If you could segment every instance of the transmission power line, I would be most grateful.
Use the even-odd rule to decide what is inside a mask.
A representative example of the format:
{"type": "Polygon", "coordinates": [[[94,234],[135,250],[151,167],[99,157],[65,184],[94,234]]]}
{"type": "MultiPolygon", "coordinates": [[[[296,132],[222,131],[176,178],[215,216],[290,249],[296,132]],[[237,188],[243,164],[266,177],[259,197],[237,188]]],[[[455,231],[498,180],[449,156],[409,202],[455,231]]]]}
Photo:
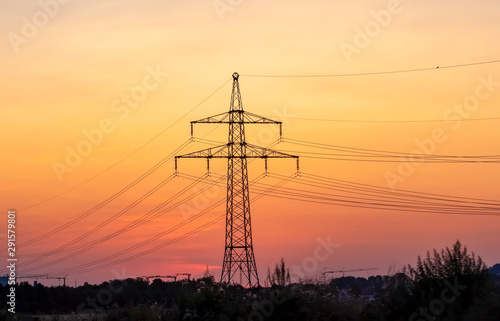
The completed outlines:
{"type": "MultiPolygon", "coordinates": [[[[388,188],[377,186],[332,179],[302,172],[294,183],[316,188],[313,192],[303,188],[298,189],[289,187],[285,188],[277,187],[267,194],[269,196],[306,202],[331,205],[375,209],[388,209],[403,212],[418,212],[438,214],[477,215],[500,215],[500,201],[478,199],[445,195],[433,194],[402,190],[394,191],[388,188]],[[318,192],[318,188],[328,190],[328,192],[318,192]]],[[[270,188],[268,184],[257,182],[252,185],[253,191],[262,191],[270,188]]],[[[284,179],[285,176],[268,172],[267,176],[273,178],[284,179]]],[[[216,185],[223,187],[220,179],[216,185]]]]}
{"type": "MultiPolygon", "coordinates": [[[[188,175],[177,173],[178,177],[185,177],[193,181],[193,182],[171,197],[163,202],[152,210],[118,230],[99,239],[72,247],[64,249],[61,247],[58,249],[47,253],[37,254],[26,254],[22,257],[27,257],[40,256],[36,259],[23,263],[23,267],[41,259],[47,258],[48,256],[74,250],[74,252],[61,258],[56,259],[49,262],[26,269],[23,271],[38,271],[39,269],[47,267],[74,257],[102,244],[107,241],[125,232],[127,232],[140,226],[168,212],[184,203],[205,191],[221,181],[225,177],[212,173],[211,175],[220,177],[216,180],[212,181],[206,186],[202,188],[192,195],[185,198],[173,204],[170,203],[200,182],[205,175],[196,178],[188,175]],[[166,209],[163,207],[170,205],[166,209]]],[[[211,206],[211,207],[187,220],[181,225],[175,228],[175,230],[200,217],[210,210],[217,206],[211,206]]],[[[148,243],[155,240],[159,237],[163,236],[164,234],[151,238],[148,243]]],[[[267,148],[272,148],[278,141],[276,141],[267,148]]],[[[94,228],[88,232],[93,232],[94,228]]],[[[250,162],[255,160],[251,158],[250,162]]],[[[124,208],[129,208],[130,205],[124,208]]]]}
{"type": "MultiPolygon", "coordinates": [[[[144,246],[169,234],[197,219],[208,213],[218,206],[223,204],[226,199],[220,199],[219,201],[213,204],[199,213],[194,215],[183,222],[176,225],[164,231],[149,239],[139,243],[133,246],[102,258],[73,267],[58,271],[58,272],[63,273],[78,274],[105,268],[107,268],[116,264],[123,263],[141,257],[182,240],[203,230],[208,227],[213,225],[225,218],[225,214],[221,215],[214,219],[208,222],[179,236],[148,249],[138,253],[130,254],[132,251],[144,246]],[[120,259],[115,259],[124,254],[129,254],[128,256],[120,259]]],[[[256,202],[276,188],[283,185],[296,177],[295,174],[281,180],[278,184],[272,186],[263,192],[259,193],[254,197],[253,202],[256,202]]],[[[251,182],[250,186],[264,177],[266,175],[262,174],[251,182]]],[[[191,177],[191,179],[196,179],[195,177],[191,177]]],[[[186,177],[190,177],[188,174],[186,177]]],[[[57,274],[55,272],[50,273],[57,274]]]]}
{"type": "MultiPolygon", "coordinates": [[[[173,204],[170,203],[202,181],[202,178],[206,175],[203,175],[193,180],[193,182],[174,195],[163,202],[152,210],[131,222],[118,230],[99,239],[76,246],[70,250],[78,250],[73,253],[64,257],[51,262],[43,266],[43,267],[51,265],[73,257],[77,255],[85,252],[123,233],[127,232],[153,220],[170,211],[198,195],[202,193],[214,185],[216,181],[212,182],[195,193],[173,204]],[[166,205],[170,205],[165,210],[166,205]]],[[[54,252],[53,254],[63,252],[63,249],[54,252]]],[[[29,264],[28,263],[23,263],[23,267],[29,264]]],[[[43,257],[48,256],[45,253],[43,257]]],[[[35,268],[39,268],[42,266],[38,266],[35,268]]]]}
{"type": "Polygon", "coordinates": [[[164,158],[159,162],[142,174],[137,178],[126,186],[115,193],[103,201],[96,205],[90,209],[78,215],[68,222],[65,223],[60,226],[49,231],[39,236],[19,244],[18,247],[19,248],[32,244],[55,234],[71,226],[87,217],[102,208],[106,205],[126,192],[159,169],[168,161],[172,158],[174,154],[183,149],[189,144],[190,140],[187,140],[175,150],[164,158]]]}
{"type": "MultiPolygon", "coordinates": [[[[176,124],[196,109],[226,85],[231,79],[229,79],[211,93],[199,103],[179,118],[166,128],[141,145],[132,152],[117,162],[93,176],[71,188],[60,193],[38,202],[37,202],[20,209],[23,210],[28,209],[50,201],[68,193],[84,185],[105,173],[115,167],[141,150],[166,132],[176,124]]],[[[488,61],[484,61],[460,64],[433,67],[409,69],[388,71],[357,73],[336,74],[316,75],[260,75],[254,74],[242,75],[249,77],[278,77],[282,78],[321,77],[335,77],[356,76],[377,75],[402,73],[433,70],[440,69],[454,68],[496,63],[500,62],[500,60],[492,60],[488,61]]],[[[306,118],[295,118],[298,119],[320,121],[347,122],[382,122],[386,123],[395,122],[430,122],[441,121],[439,120],[392,120],[383,121],[371,120],[333,120],[306,118]]],[[[488,120],[498,120],[499,118],[483,118],[479,119],[463,119],[463,121],[488,120]]]]}
{"type": "MultiPolygon", "coordinates": [[[[148,213],[135,220],[120,230],[98,240],[82,244],[74,247],[69,246],[80,241],[84,238],[100,229],[137,205],[168,182],[165,180],[154,188],[140,197],[115,215],[109,220],[92,229],[76,239],[54,250],[47,253],[35,254],[24,254],[23,257],[41,256],[32,261],[24,262],[23,265],[25,266],[51,255],[70,251],[76,249],[84,248],[85,251],[124,232],[126,232],[150,221],[158,216],[163,214],[175,207],[171,206],[168,211],[163,211],[153,216],[153,214],[180,195],[181,195],[193,186],[188,186],[178,193],[164,202],[159,206],[148,213]]],[[[71,221],[45,234],[28,241],[22,245],[25,246],[54,234],[72,225],[101,208],[108,203],[109,198],[90,210],[81,214],[71,221]]],[[[180,146],[166,157],[139,177],[143,179],[161,167],[166,161],[171,159],[173,155],[186,147],[188,143],[195,141],[191,139],[180,146]]],[[[123,189],[112,196],[112,200],[123,193],[123,189]]],[[[199,194],[210,187],[210,186],[200,189],[199,194]]],[[[183,200],[186,201],[198,194],[196,194],[183,200]]],[[[167,180],[173,179],[173,175],[167,180]]]]}
{"type": "MultiPolygon", "coordinates": [[[[198,191],[198,192],[179,201],[174,204],[169,204],[181,195],[188,191],[197,184],[200,183],[205,175],[203,175],[193,180],[191,184],[182,189],[182,190],[163,202],[152,210],[131,222],[118,230],[99,239],[76,246],[69,250],[78,250],[66,256],[50,262],[43,265],[39,265],[32,269],[36,270],[40,268],[52,265],[73,257],[77,255],[85,252],[125,232],[127,232],[140,226],[170,211],[175,208],[177,208],[182,204],[200,194],[201,194],[216,183],[216,181],[212,182],[198,191]],[[165,205],[169,205],[170,206],[164,210],[165,205]]],[[[40,258],[44,258],[51,254],[55,254],[63,252],[62,247],[55,251],[43,254],[40,258]]],[[[23,267],[30,264],[30,262],[23,263],[23,267]]],[[[29,255],[23,255],[24,258],[29,255]]],[[[39,257],[35,260],[38,261],[39,257]]],[[[94,227],[91,232],[95,229],[94,227]]]]}
{"type": "MultiPolygon", "coordinates": [[[[56,264],[83,253],[123,233],[138,227],[170,211],[198,195],[202,194],[206,190],[216,184],[225,177],[220,176],[218,180],[212,181],[206,186],[202,188],[192,195],[181,200],[174,204],[170,203],[200,182],[205,175],[198,177],[185,176],[194,182],[192,183],[176,194],[163,202],[152,210],[115,232],[96,240],[79,245],[72,248],[69,250],[77,250],[72,253],[61,258],[56,259],[49,262],[32,267],[24,270],[24,272],[31,271],[37,271],[42,268],[56,264]],[[170,206],[165,209],[164,207],[169,204],[170,206]]],[[[211,206],[200,213],[188,219],[182,224],[175,227],[172,231],[181,227],[200,217],[220,204],[219,203],[211,206]]],[[[69,249],[57,249],[59,250],[41,254],[41,258],[45,258],[51,254],[56,254],[65,252],[69,249]]],[[[156,240],[167,234],[160,234],[148,240],[146,244],[156,240]]],[[[33,254],[23,255],[23,257],[36,256],[33,254]]],[[[183,174],[177,173],[177,176],[184,177],[183,174]]],[[[23,264],[23,267],[28,265],[30,264],[23,264]]],[[[276,142],[270,145],[271,148],[276,142]]],[[[210,174],[212,175],[219,176],[217,174],[210,174]]]]}
{"type": "MultiPolygon", "coordinates": [[[[332,179],[302,172],[294,183],[317,188],[313,192],[303,188],[276,188],[267,195],[271,196],[309,202],[323,203],[333,205],[378,209],[386,208],[403,212],[421,212],[443,214],[492,215],[500,215],[500,201],[479,199],[401,190],[394,191],[388,188],[377,186],[332,179]],[[328,190],[328,192],[318,192],[318,188],[328,190]]],[[[253,191],[261,191],[269,187],[266,183],[256,182],[253,187],[253,191]]],[[[268,173],[267,177],[283,179],[283,175],[268,173]]],[[[218,186],[223,186],[219,181],[218,186]]]]}
{"type": "Polygon", "coordinates": [[[38,262],[42,259],[57,253],[67,248],[76,243],[81,241],[106,226],[117,219],[130,210],[139,204],[168,183],[174,178],[174,175],[171,175],[158,184],[152,189],[143,195],[138,199],[132,203],[122,210],[112,216],[105,221],[101,223],[97,226],[86,232],[69,242],[45,254],[39,256],[27,262],[23,262],[23,266],[27,266],[33,263],[38,262]]]}
{"type": "MultiPolygon", "coordinates": [[[[341,193],[324,193],[308,191],[303,189],[295,189],[289,188],[269,194],[269,196],[320,204],[376,209],[381,209],[404,212],[421,212],[439,214],[466,215],[491,215],[496,216],[500,215],[500,201],[471,198],[400,190],[394,191],[383,187],[337,180],[323,177],[302,172],[299,178],[295,182],[302,185],[336,191],[341,193]]],[[[275,174],[269,176],[279,178],[282,176],[275,174]]]]}
{"type": "MultiPolygon", "coordinates": [[[[247,179],[246,188],[243,178],[241,186],[235,189],[245,191],[240,195],[248,195],[249,185],[255,192],[260,192],[259,197],[268,196],[311,203],[383,210],[462,215],[500,215],[500,201],[483,199],[449,196],[445,195],[388,189],[383,187],[338,180],[322,176],[304,173],[296,180],[297,184],[324,190],[312,192],[305,189],[283,188],[279,186],[272,187],[258,181],[249,184],[247,179]]],[[[240,159],[253,158],[264,158],[266,162],[266,175],[276,179],[288,179],[284,176],[267,173],[267,158],[276,157],[290,157],[295,151],[275,151],[246,143],[244,136],[244,123],[278,124],[282,123],[270,119],[243,111],[237,76],[233,75],[233,87],[230,112],[209,117],[192,123],[206,123],[229,124],[233,131],[233,141],[223,145],[217,142],[200,139],[201,143],[220,144],[208,149],[184,155],[178,158],[207,158],[207,163],[212,158],[228,158],[228,169],[231,161],[238,163],[240,159]],[[230,153],[229,145],[236,146],[236,151],[245,149],[245,153],[230,153]],[[234,141],[234,134],[239,137],[234,141]]],[[[74,267],[72,271],[80,273],[96,270],[143,256],[188,237],[218,222],[226,216],[226,230],[234,228],[228,224],[228,213],[185,233],[180,236],[149,248],[139,253],[130,253],[140,248],[148,246],[162,237],[191,223],[223,203],[224,199],[205,210],[157,235],[124,250],[95,261],[74,267]]],[[[78,255],[119,235],[131,230],[172,209],[176,204],[169,204],[172,199],[109,235],[89,242],[75,245],[111,221],[107,220],[65,245],[43,255],[36,259],[45,259],[52,255],[73,251],[69,255],[28,269],[38,270],[78,255]]],[[[387,161],[399,157],[408,157],[413,154],[371,149],[365,149],[288,139],[286,140],[300,146],[336,151],[335,153],[305,152],[295,152],[300,155],[314,155],[309,157],[322,157],[330,159],[335,156],[366,161],[387,161]]],[[[498,162],[500,155],[425,155],[425,160],[431,162],[498,162]]],[[[235,262],[234,257],[224,255],[223,268],[227,258],[233,263],[226,265],[228,273],[224,275],[224,268],[220,279],[227,275],[230,283],[236,278],[236,272],[246,267],[242,264],[230,265],[235,262]]],[[[99,209],[95,207],[61,226],[63,229],[86,217],[99,209]]],[[[30,244],[60,231],[55,229],[38,238],[32,239],[30,244]]],[[[252,257],[258,284],[258,278],[252,246],[252,254],[245,257],[252,257]]],[[[219,180],[212,180],[211,184],[222,185],[220,180],[226,177],[219,176],[219,180]]],[[[138,204],[136,200],[115,216],[138,204]]],[[[245,166],[235,167],[242,172],[246,171],[246,159],[245,166]]],[[[178,175],[190,179],[199,179],[183,174],[178,175]]],[[[232,181],[228,176],[228,187],[230,180],[234,190],[234,175],[232,181]]],[[[249,286],[252,267],[249,263],[249,286]]],[[[108,199],[98,205],[106,206],[108,199]]],[[[248,226],[250,226],[250,214],[248,209],[248,226]]],[[[226,232],[226,246],[228,243],[228,236],[226,232]]],[[[129,183],[125,188],[133,188],[129,183]]],[[[226,209],[230,202],[226,199],[226,209]]],[[[223,86],[219,87],[212,95],[224,86],[227,82],[223,86]]],[[[251,240],[245,244],[252,244],[251,240]]]]}
{"type": "Polygon", "coordinates": [[[313,158],[339,160],[377,162],[401,162],[402,158],[410,159],[413,162],[440,163],[500,163],[500,155],[458,155],[422,154],[407,153],[373,149],[349,147],[329,144],[313,142],[288,138],[283,138],[282,141],[295,145],[333,151],[338,153],[326,153],[282,150],[280,151],[295,153],[307,158],[313,158]]]}
{"type": "MultiPolygon", "coordinates": [[[[484,206],[496,207],[497,212],[500,207],[500,201],[475,198],[461,197],[437,194],[401,190],[393,191],[388,188],[377,186],[340,180],[301,172],[301,176],[294,180],[296,183],[300,183],[306,186],[325,187],[331,190],[344,190],[357,195],[376,194],[386,195],[386,199],[390,201],[397,198],[422,200],[423,204],[432,201],[438,201],[442,203],[461,204],[467,204],[473,207],[484,206]]],[[[143,253],[133,254],[128,257],[109,262],[106,262],[123,254],[127,254],[136,249],[148,244],[173,231],[181,227],[181,226],[176,226],[171,229],[165,231],[151,239],[109,256],[89,263],[84,266],[79,266],[80,270],[76,270],[77,267],[69,270],[67,269],[50,273],[62,273],[67,271],[73,274],[91,271],[111,266],[114,264],[122,263],[142,256],[174,243],[198,232],[204,228],[202,227],[186,233],[180,237],[166,242],[158,246],[143,253]],[[103,265],[96,266],[96,264],[105,262],[103,265]]],[[[254,202],[264,196],[281,196],[283,190],[279,187],[292,178],[280,175],[272,174],[270,176],[282,180],[279,185],[271,186],[259,183],[258,179],[251,183],[253,190],[259,192],[265,190],[254,199],[254,202]]],[[[340,203],[334,204],[330,202],[319,201],[315,198],[306,199],[293,196],[293,198],[288,197],[285,199],[292,199],[296,201],[302,201],[311,202],[319,204],[350,206],[365,208],[380,209],[379,207],[371,206],[363,206],[363,204],[344,204],[340,203]]],[[[182,226],[205,214],[220,204],[225,200],[221,200],[209,208],[186,221],[182,226]]],[[[221,183],[221,178],[226,177],[215,174],[211,175],[219,177],[212,181],[223,186],[221,183]]],[[[180,176],[196,181],[199,178],[181,173],[180,176]]],[[[224,214],[217,219],[208,223],[212,225],[224,218],[224,214]]],[[[308,194],[321,195],[325,195],[317,192],[307,192],[308,194]]],[[[404,211],[406,207],[394,208],[399,211],[404,211]]],[[[435,213],[446,214],[451,214],[446,212],[434,211],[435,213]]],[[[296,189],[287,188],[288,191],[296,191],[296,189]]],[[[410,211],[425,212],[421,210],[412,210],[410,211]]],[[[303,188],[297,191],[307,191],[303,188]]]]}
{"type": "MultiPolygon", "coordinates": [[[[412,153],[408,153],[391,151],[351,147],[327,144],[289,138],[281,138],[280,142],[288,143],[300,146],[308,147],[326,150],[336,151],[338,153],[310,152],[284,149],[280,148],[278,151],[295,154],[305,158],[329,159],[333,160],[352,161],[379,162],[401,162],[401,158],[411,159],[412,162],[441,163],[500,163],[500,155],[454,155],[424,154],[416,155],[412,153]]],[[[202,138],[194,138],[197,142],[214,146],[222,143],[202,138]]]]}
{"type": "MultiPolygon", "coordinates": [[[[281,116],[282,118],[294,120],[316,121],[321,122],[326,122],[361,123],[433,123],[437,122],[441,123],[446,122],[450,122],[450,120],[438,119],[417,119],[413,120],[409,119],[405,120],[359,120],[337,119],[315,118],[293,117],[287,117],[281,116]]],[[[486,117],[484,118],[464,118],[460,121],[487,121],[500,120],[500,117],[486,117]]]]}

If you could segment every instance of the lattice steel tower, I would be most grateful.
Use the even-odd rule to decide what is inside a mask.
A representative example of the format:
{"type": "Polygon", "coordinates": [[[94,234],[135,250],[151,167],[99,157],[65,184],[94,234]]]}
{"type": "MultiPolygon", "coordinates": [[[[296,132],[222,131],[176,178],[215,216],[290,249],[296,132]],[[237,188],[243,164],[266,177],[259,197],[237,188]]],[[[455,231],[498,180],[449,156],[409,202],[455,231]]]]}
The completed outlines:
{"type": "Polygon", "coordinates": [[[193,125],[197,123],[214,123],[218,124],[225,123],[229,124],[229,135],[227,144],[175,157],[175,166],[177,171],[177,158],[207,158],[207,170],[209,171],[209,159],[214,158],[228,158],[225,246],[221,277],[221,282],[235,283],[238,275],[242,280],[241,285],[250,287],[259,285],[259,281],[253,248],[247,162],[248,158],[264,158],[267,172],[267,158],[296,158],[298,168],[298,156],[290,155],[269,149],[246,143],[245,136],[245,124],[279,124],[281,137],[281,121],[276,121],[244,111],[239,86],[238,73],[234,73],[230,107],[229,112],[216,115],[199,120],[191,122],[191,135],[193,135],[193,125]]]}

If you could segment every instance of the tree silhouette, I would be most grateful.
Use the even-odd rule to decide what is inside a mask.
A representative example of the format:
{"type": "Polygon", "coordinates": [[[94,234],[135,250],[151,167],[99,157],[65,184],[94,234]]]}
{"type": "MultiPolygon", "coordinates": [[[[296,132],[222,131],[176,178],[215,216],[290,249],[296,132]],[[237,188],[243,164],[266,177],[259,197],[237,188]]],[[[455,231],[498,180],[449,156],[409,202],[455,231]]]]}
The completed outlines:
{"type": "Polygon", "coordinates": [[[448,279],[458,277],[482,275],[486,269],[486,267],[482,260],[478,255],[477,259],[473,252],[469,254],[466,246],[463,247],[458,239],[451,249],[449,248],[443,249],[439,254],[434,248],[433,255],[428,252],[426,258],[423,259],[419,256],[417,260],[417,265],[415,268],[409,265],[407,266],[406,273],[410,278],[416,282],[432,279],[448,279]]]}
{"type": "MultiPolygon", "coordinates": [[[[378,301],[368,306],[363,312],[364,320],[427,320],[458,320],[475,306],[483,302],[492,295],[494,287],[488,274],[485,265],[480,257],[476,257],[474,253],[469,253],[466,247],[457,240],[451,248],[447,247],[439,252],[434,250],[432,256],[429,251],[424,259],[419,256],[415,267],[409,265],[404,269],[404,273],[399,273],[387,280],[387,288],[378,297],[378,301]]],[[[488,320],[483,317],[476,320],[488,320]]],[[[482,314],[474,314],[475,317],[482,314]]]]}
{"type": "Polygon", "coordinates": [[[272,273],[271,272],[271,271],[268,266],[267,278],[266,280],[269,285],[274,286],[276,285],[281,286],[289,285],[291,282],[289,267],[288,269],[285,264],[284,258],[281,258],[281,261],[275,265],[275,267],[272,273]]]}

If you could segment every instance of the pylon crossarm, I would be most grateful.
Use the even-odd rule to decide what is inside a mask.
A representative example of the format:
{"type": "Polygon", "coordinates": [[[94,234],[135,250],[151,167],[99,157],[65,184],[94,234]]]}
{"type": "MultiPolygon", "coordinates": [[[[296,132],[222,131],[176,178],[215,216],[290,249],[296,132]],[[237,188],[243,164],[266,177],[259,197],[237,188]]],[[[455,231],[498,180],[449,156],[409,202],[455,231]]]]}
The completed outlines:
{"type": "Polygon", "coordinates": [[[221,145],[198,151],[182,155],[175,156],[176,159],[181,158],[298,158],[298,156],[288,154],[274,150],[266,148],[251,144],[246,143],[246,154],[241,156],[229,156],[229,144],[221,145]]]}
{"type": "Polygon", "coordinates": [[[194,124],[207,123],[224,124],[228,124],[232,123],[230,119],[230,114],[236,112],[243,114],[243,123],[248,124],[275,124],[279,125],[280,129],[280,138],[282,134],[282,122],[273,120],[268,118],[251,113],[239,110],[234,110],[236,111],[232,111],[215,115],[198,120],[194,121],[191,121],[190,126],[191,124],[191,136],[194,136],[194,124]]]}
{"type": "Polygon", "coordinates": [[[299,156],[292,155],[266,148],[251,144],[246,144],[247,146],[246,150],[247,154],[246,157],[249,158],[298,158],[299,156]]]}
{"type": "Polygon", "coordinates": [[[228,123],[229,121],[227,120],[229,116],[229,112],[225,112],[223,113],[207,117],[199,120],[193,121],[191,121],[191,124],[202,123],[228,123]]]}
{"type": "Polygon", "coordinates": [[[227,158],[228,152],[228,146],[226,143],[225,145],[221,145],[202,150],[182,155],[176,156],[175,155],[175,159],[182,158],[227,158]]]}
{"type": "MultiPolygon", "coordinates": [[[[238,112],[243,113],[244,123],[253,124],[282,124],[282,122],[273,120],[259,115],[244,111],[231,111],[234,112],[238,112]]],[[[223,113],[211,116],[195,121],[191,121],[191,124],[204,123],[230,123],[229,117],[231,112],[223,113]]]]}
{"type": "Polygon", "coordinates": [[[282,124],[282,122],[273,120],[265,117],[248,112],[244,111],[243,114],[244,115],[245,123],[260,124],[282,124]]]}

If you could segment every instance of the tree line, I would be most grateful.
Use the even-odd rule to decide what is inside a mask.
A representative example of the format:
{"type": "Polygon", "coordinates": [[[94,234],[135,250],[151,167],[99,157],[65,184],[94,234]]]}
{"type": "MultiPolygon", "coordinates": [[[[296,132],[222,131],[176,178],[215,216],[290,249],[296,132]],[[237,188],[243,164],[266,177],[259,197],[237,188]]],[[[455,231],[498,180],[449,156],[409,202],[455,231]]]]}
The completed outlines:
{"type": "MultiPolygon", "coordinates": [[[[150,283],[142,278],[109,281],[97,285],[85,284],[76,288],[66,286],[48,287],[40,284],[33,286],[24,281],[16,287],[16,315],[51,315],[55,319],[59,315],[69,315],[71,320],[163,320],[167,321],[210,320],[290,320],[419,321],[429,320],[500,321],[500,264],[488,270],[482,260],[457,241],[453,246],[437,251],[430,252],[424,257],[418,257],[416,266],[407,266],[399,273],[389,276],[374,276],[367,278],[341,277],[327,282],[291,282],[290,273],[283,258],[273,269],[268,269],[265,287],[250,289],[218,282],[207,272],[203,278],[170,282],[155,279],[150,283]]],[[[12,320],[12,315],[6,312],[5,300],[1,300],[2,309],[0,320],[12,320]]],[[[1,287],[2,298],[7,296],[8,287],[1,287]]]]}

